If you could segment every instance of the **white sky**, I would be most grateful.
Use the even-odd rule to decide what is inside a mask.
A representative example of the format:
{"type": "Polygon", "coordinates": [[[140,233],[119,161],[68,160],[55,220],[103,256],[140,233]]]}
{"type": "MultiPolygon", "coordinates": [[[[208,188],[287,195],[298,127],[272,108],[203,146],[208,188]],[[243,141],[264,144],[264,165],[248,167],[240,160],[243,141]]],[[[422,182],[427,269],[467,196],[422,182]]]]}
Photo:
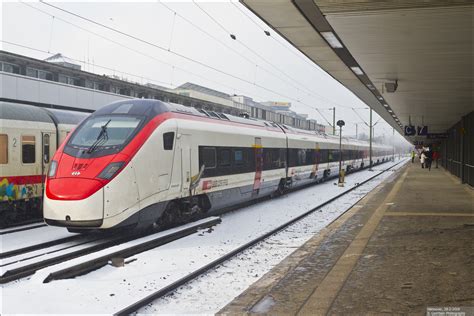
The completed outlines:
{"type": "MultiPolygon", "coordinates": [[[[149,82],[173,88],[188,81],[231,94],[241,94],[252,97],[255,101],[287,101],[292,103],[292,110],[307,114],[321,123],[327,124],[320,114],[310,107],[320,108],[324,116],[332,123],[332,112],[327,109],[336,106],[336,120],[342,119],[346,122],[345,133],[355,135],[355,123],[359,123],[359,133],[368,133],[368,129],[350,107],[360,108],[368,107],[351,92],[311,62],[238,2],[222,1],[193,3],[181,1],[150,2],[54,2],[55,5],[165,48],[161,50],[72,16],[41,3],[32,1],[26,3],[2,2],[2,40],[49,52],[44,53],[0,42],[3,50],[42,59],[59,52],[71,58],[87,62],[81,65],[83,70],[101,74],[115,74],[142,83],[149,82]],[[168,49],[242,79],[248,82],[217,72],[172,54],[168,49]],[[232,40],[227,32],[202,11],[199,6],[230,32],[236,35],[238,41],[232,40]],[[271,37],[266,36],[260,27],[270,31],[271,37]],[[213,38],[202,32],[197,27],[211,34],[213,38]],[[246,12],[255,23],[241,12],[246,12]],[[43,13],[28,6],[42,10],[48,14],[43,13]],[[81,29],[61,20],[80,26],[81,29]],[[99,66],[110,68],[116,71],[104,69],[99,66]],[[195,25],[186,22],[182,17],[190,21],[195,25]]],[[[375,128],[375,135],[392,135],[392,128],[382,120],[375,128]]],[[[356,110],[364,120],[368,122],[369,110],[356,110]]],[[[374,123],[380,117],[374,112],[374,123]]]]}

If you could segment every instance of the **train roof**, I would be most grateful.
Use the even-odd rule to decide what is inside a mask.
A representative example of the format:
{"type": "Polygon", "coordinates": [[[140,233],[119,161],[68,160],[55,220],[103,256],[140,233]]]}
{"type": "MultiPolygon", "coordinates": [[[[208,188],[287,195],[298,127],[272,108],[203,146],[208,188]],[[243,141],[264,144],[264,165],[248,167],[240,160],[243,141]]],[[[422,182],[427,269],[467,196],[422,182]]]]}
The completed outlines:
{"type": "Polygon", "coordinates": [[[90,115],[90,113],[74,111],[55,109],[43,109],[48,112],[51,117],[56,124],[69,124],[76,125],[78,124],[88,116],[90,115]]]}
{"type": "MultiPolygon", "coordinates": [[[[303,136],[309,136],[321,139],[319,140],[334,143],[339,143],[339,136],[330,135],[316,131],[299,129],[282,124],[278,124],[274,122],[251,118],[247,118],[235,116],[218,112],[204,110],[173,103],[165,102],[159,100],[145,99],[132,99],[130,100],[118,101],[105,106],[96,111],[93,115],[119,114],[142,115],[152,118],[159,114],[166,112],[172,112],[210,118],[216,120],[234,122],[253,126],[266,127],[270,129],[284,130],[286,134],[294,134],[303,136]]],[[[368,142],[350,138],[344,137],[342,139],[343,144],[347,144],[361,146],[369,146],[368,142]]],[[[372,145],[379,148],[390,147],[382,145],[372,145]]]]}
{"type": "Polygon", "coordinates": [[[204,110],[173,103],[165,102],[159,100],[145,99],[132,99],[130,100],[118,101],[105,106],[94,112],[93,115],[119,114],[142,115],[152,118],[159,114],[166,112],[172,112],[202,117],[207,117],[212,119],[236,122],[244,124],[258,126],[274,128],[280,128],[275,123],[249,118],[244,118],[218,112],[204,110]]]}
{"type": "Polygon", "coordinates": [[[23,104],[7,102],[0,102],[0,119],[16,120],[25,121],[44,122],[54,124],[52,118],[41,108],[34,106],[23,104]]]}

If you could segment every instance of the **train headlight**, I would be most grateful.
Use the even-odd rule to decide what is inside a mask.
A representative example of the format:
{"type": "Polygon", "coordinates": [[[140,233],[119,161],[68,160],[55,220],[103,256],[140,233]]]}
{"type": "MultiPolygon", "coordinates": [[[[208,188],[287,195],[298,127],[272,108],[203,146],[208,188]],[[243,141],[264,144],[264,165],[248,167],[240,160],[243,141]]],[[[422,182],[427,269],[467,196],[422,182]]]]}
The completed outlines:
{"type": "Polygon", "coordinates": [[[112,179],[122,167],[124,164],[124,162],[111,162],[97,177],[101,179],[108,180],[112,179]]]}
{"type": "Polygon", "coordinates": [[[53,160],[50,165],[49,169],[48,176],[49,177],[51,178],[55,176],[57,170],[58,162],[54,160],[53,160]]]}

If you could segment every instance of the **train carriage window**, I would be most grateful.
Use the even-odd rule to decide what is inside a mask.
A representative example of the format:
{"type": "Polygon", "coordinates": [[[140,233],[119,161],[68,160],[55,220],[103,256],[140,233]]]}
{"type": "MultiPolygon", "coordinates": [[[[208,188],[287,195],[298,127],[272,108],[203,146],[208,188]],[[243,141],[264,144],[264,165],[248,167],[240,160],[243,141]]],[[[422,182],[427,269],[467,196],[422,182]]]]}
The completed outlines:
{"type": "Polygon", "coordinates": [[[44,163],[49,163],[50,159],[50,136],[49,134],[45,134],[43,137],[43,157],[44,163]]]}
{"type": "Polygon", "coordinates": [[[0,164],[7,164],[8,162],[8,135],[4,134],[0,134],[0,164]]]}
{"type": "Polygon", "coordinates": [[[36,143],[35,136],[22,136],[21,140],[22,148],[22,162],[26,164],[31,163],[35,163],[36,159],[35,153],[36,151],[36,143]]]}
{"type": "Polygon", "coordinates": [[[231,157],[230,150],[228,149],[220,149],[219,152],[219,167],[227,167],[231,165],[231,157]]]}
{"type": "Polygon", "coordinates": [[[163,134],[163,144],[164,150],[172,150],[173,148],[174,136],[174,132],[168,132],[163,134]]]}
{"type": "Polygon", "coordinates": [[[234,149],[233,152],[234,161],[235,165],[239,165],[237,166],[243,165],[245,164],[247,159],[246,158],[246,152],[245,152],[241,149],[234,149]]]}
{"type": "Polygon", "coordinates": [[[205,169],[215,168],[216,166],[216,149],[213,147],[201,147],[200,150],[200,159],[201,165],[205,165],[205,169]]]}

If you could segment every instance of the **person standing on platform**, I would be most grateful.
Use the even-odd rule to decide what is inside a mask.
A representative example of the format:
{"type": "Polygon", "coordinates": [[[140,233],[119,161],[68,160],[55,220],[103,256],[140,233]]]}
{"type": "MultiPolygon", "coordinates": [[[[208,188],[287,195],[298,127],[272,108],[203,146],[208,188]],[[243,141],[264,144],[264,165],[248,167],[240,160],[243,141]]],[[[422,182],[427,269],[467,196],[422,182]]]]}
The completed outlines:
{"type": "Polygon", "coordinates": [[[438,161],[440,156],[438,151],[437,150],[433,152],[433,159],[435,162],[435,168],[438,168],[438,161]]]}
{"type": "Polygon", "coordinates": [[[433,151],[428,148],[426,152],[425,167],[429,169],[429,171],[431,171],[431,167],[433,155],[433,151]]]}
{"type": "Polygon", "coordinates": [[[413,149],[411,154],[412,162],[413,163],[414,163],[415,157],[416,155],[414,150],[413,149]]]}
{"type": "Polygon", "coordinates": [[[422,151],[422,152],[420,156],[421,167],[423,168],[425,167],[425,163],[426,159],[425,151],[422,151]]]}

